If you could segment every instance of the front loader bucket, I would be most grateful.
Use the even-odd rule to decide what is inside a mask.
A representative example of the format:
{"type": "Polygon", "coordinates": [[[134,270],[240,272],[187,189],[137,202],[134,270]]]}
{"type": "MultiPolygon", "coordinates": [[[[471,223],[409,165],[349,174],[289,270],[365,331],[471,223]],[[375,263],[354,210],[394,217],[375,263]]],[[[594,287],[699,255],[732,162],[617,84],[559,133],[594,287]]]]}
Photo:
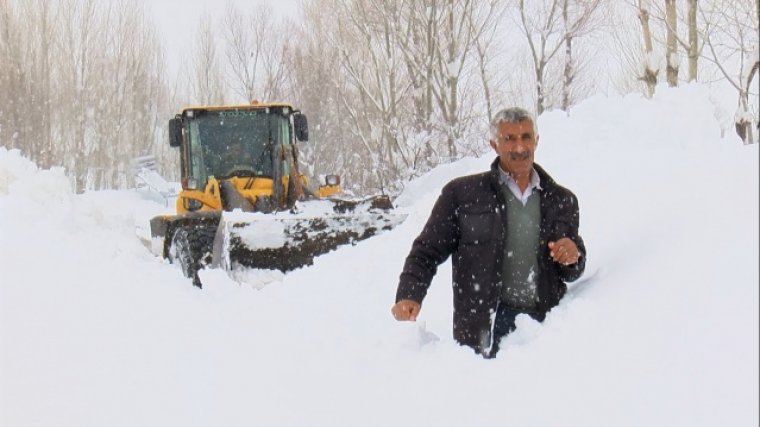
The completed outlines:
{"type": "Polygon", "coordinates": [[[384,196],[360,201],[332,200],[314,200],[297,203],[296,212],[282,212],[265,214],[235,211],[223,213],[214,243],[213,264],[232,270],[246,268],[277,270],[287,272],[313,263],[313,258],[346,244],[353,244],[396,226],[405,219],[406,215],[395,213],[389,209],[390,203],[384,196]]]}

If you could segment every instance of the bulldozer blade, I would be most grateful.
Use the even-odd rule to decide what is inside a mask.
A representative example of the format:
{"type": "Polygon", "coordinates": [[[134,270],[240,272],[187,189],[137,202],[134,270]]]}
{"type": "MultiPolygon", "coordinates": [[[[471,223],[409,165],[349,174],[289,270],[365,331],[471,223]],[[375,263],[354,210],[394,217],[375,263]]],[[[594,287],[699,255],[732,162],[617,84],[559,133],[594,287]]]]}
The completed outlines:
{"type": "Polygon", "coordinates": [[[212,265],[218,265],[230,270],[245,268],[279,270],[284,273],[313,263],[313,259],[342,245],[352,244],[391,229],[403,221],[407,216],[389,210],[379,197],[362,201],[317,200],[301,202],[296,206],[297,212],[279,212],[274,214],[252,213],[237,211],[223,213],[214,243],[212,265]]]}

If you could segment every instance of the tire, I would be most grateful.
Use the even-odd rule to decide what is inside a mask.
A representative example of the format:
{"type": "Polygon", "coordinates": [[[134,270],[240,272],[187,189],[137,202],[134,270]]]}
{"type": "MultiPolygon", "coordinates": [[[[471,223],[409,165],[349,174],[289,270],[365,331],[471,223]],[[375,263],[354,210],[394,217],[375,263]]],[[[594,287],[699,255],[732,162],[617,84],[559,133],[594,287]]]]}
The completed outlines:
{"type": "Polygon", "coordinates": [[[206,224],[195,224],[188,224],[177,228],[172,237],[170,251],[170,259],[172,263],[179,263],[184,275],[193,280],[193,285],[201,288],[202,284],[197,273],[211,262],[212,246],[216,229],[206,224]]]}

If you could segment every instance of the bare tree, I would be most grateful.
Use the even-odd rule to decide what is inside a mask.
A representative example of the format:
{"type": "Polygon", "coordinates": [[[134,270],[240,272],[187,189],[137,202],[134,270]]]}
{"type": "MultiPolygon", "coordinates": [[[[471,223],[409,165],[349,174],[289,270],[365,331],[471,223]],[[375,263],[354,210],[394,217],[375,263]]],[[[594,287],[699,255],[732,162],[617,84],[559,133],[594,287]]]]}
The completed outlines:
{"type": "Polygon", "coordinates": [[[285,31],[280,31],[280,26],[275,22],[271,7],[264,5],[257,6],[251,15],[247,16],[243,14],[232,3],[228,3],[227,11],[224,20],[224,39],[226,43],[226,57],[232,79],[232,89],[238,97],[248,101],[256,99],[273,100],[282,96],[283,89],[286,75],[284,58],[287,50],[287,39],[279,36],[285,31]]]}
{"type": "Polygon", "coordinates": [[[398,140],[404,138],[403,106],[409,87],[400,74],[401,55],[397,47],[400,34],[398,27],[401,1],[356,0],[340,7],[338,11],[339,38],[332,40],[339,48],[342,67],[356,95],[344,92],[341,100],[353,123],[354,135],[366,151],[368,171],[375,177],[374,182],[366,181],[380,192],[388,192],[400,167],[399,161],[403,161],[398,140]]]}
{"type": "Polygon", "coordinates": [[[698,45],[699,43],[697,22],[698,0],[687,0],[688,7],[687,12],[688,41],[685,47],[687,51],[688,61],[688,81],[696,81],[698,73],[698,61],[700,49],[698,45]]]}
{"type": "Polygon", "coordinates": [[[573,94],[575,86],[575,81],[580,69],[579,63],[573,47],[573,41],[578,38],[599,27],[599,23],[593,20],[598,15],[602,1],[598,0],[581,2],[569,0],[562,0],[562,21],[564,29],[564,45],[565,43],[563,78],[561,109],[567,112],[573,102],[573,94]]]}
{"type": "MultiPolygon", "coordinates": [[[[562,110],[568,111],[570,106],[570,90],[574,77],[574,70],[572,45],[573,37],[567,34],[564,38],[565,46],[565,63],[563,75],[564,79],[563,80],[562,101],[561,106],[562,110]]],[[[562,18],[566,31],[570,26],[569,8],[570,4],[568,0],[562,0],[562,18]]]]}
{"type": "Polygon", "coordinates": [[[61,52],[63,60],[59,96],[64,97],[59,105],[68,105],[66,111],[62,112],[61,131],[61,140],[68,144],[63,156],[63,162],[69,172],[73,177],[75,191],[80,192],[86,190],[89,175],[88,162],[94,146],[90,130],[95,116],[89,107],[97,102],[95,87],[97,79],[101,77],[94,65],[99,61],[97,57],[103,54],[103,47],[98,41],[103,38],[105,29],[100,20],[100,10],[95,0],[61,0],[61,8],[63,20],[61,52]]]}
{"type": "Polygon", "coordinates": [[[201,19],[198,32],[196,36],[197,41],[194,45],[198,47],[193,56],[193,96],[197,102],[208,105],[224,103],[226,87],[221,64],[217,54],[217,44],[213,24],[210,17],[206,16],[201,19]]]}
{"type": "Polygon", "coordinates": [[[677,81],[678,70],[678,62],[675,58],[671,60],[669,55],[675,57],[679,45],[687,53],[688,65],[688,81],[696,81],[698,70],[698,60],[703,46],[698,34],[710,24],[705,22],[700,31],[698,19],[699,4],[698,0],[686,0],[686,10],[678,6],[684,4],[671,0],[667,0],[664,9],[656,2],[653,8],[653,17],[664,25],[666,33],[664,44],[666,45],[666,61],[672,62],[669,80],[669,86],[673,80],[673,73],[677,81]],[[686,34],[679,34],[679,21],[686,25],[686,34]],[[685,15],[685,19],[680,18],[685,15]]]}
{"type": "Polygon", "coordinates": [[[457,158],[458,154],[455,142],[461,134],[459,86],[467,56],[467,52],[472,45],[473,34],[468,27],[467,16],[472,14],[473,0],[458,2],[454,0],[449,0],[444,4],[443,19],[443,27],[445,31],[439,37],[443,38],[443,43],[437,50],[434,78],[437,82],[433,87],[433,93],[444,121],[444,128],[447,140],[448,154],[451,159],[457,158]]]}
{"type": "Polygon", "coordinates": [[[536,112],[539,116],[546,108],[547,67],[557,56],[563,46],[570,57],[566,58],[566,75],[564,80],[566,87],[565,93],[568,93],[573,77],[572,41],[587,34],[594,29],[590,21],[599,7],[600,1],[596,0],[544,0],[527,3],[523,0],[518,0],[517,6],[519,11],[521,28],[525,36],[530,50],[535,80],[536,96],[536,112]]]}
{"type": "MultiPolygon", "coordinates": [[[[416,112],[414,125],[417,132],[432,132],[434,124],[433,120],[433,73],[438,41],[437,36],[441,12],[439,0],[425,0],[416,2],[408,2],[402,30],[406,36],[399,38],[400,47],[402,52],[412,88],[411,97],[416,112]]],[[[428,145],[429,150],[433,149],[428,145]]]]}
{"type": "Polygon", "coordinates": [[[156,135],[165,122],[158,120],[166,117],[166,87],[163,77],[163,59],[155,29],[145,24],[146,16],[142,6],[121,2],[110,8],[106,17],[109,30],[104,41],[109,52],[101,66],[108,78],[100,84],[100,97],[116,102],[99,102],[89,108],[95,109],[95,117],[111,118],[108,120],[95,120],[94,135],[97,142],[95,154],[99,168],[95,171],[92,184],[93,188],[104,188],[123,187],[129,183],[130,160],[137,156],[150,153],[155,149],[156,135]]]}
{"type": "Polygon", "coordinates": [[[309,117],[310,137],[309,142],[301,145],[301,154],[307,161],[309,175],[316,178],[328,174],[341,174],[345,189],[359,191],[361,180],[354,171],[363,167],[357,159],[355,144],[356,139],[351,132],[352,124],[341,100],[341,94],[346,92],[346,79],[342,78],[339,47],[331,41],[338,29],[337,22],[334,18],[334,2],[330,0],[305,2],[303,9],[303,21],[292,35],[299,42],[286,54],[287,68],[292,71],[286,73],[286,89],[295,105],[309,117]]]}
{"type": "Polygon", "coordinates": [[[653,39],[650,24],[650,4],[649,0],[638,0],[638,15],[641,26],[644,45],[644,62],[642,72],[640,79],[646,84],[647,94],[650,98],[654,94],[658,79],[659,69],[655,64],[658,63],[654,59],[653,39]]]}
{"type": "Polygon", "coordinates": [[[310,2],[321,6],[319,13],[309,12],[309,20],[326,14],[334,16],[334,25],[324,34],[328,39],[327,56],[337,49],[339,72],[329,78],[337,92],[352,135],[350,145],[365,165],[352,176],[378,191],[394,192],[401,186],[404,179],[423,172],[442,161],[448,161],[475,152],[466,137],[476,123],[482,123],[491,104],[490,79],[487,68],[495,50],[486,50],[492,45],[503,6],[496,0],[397,0],[391,1],[369,0],[346,0],[338,2],[310,2]]]}
{"type": "Polygon", "coordinates": [[[137,153],[143,153],[153,144],[158,127],[157,117],[164,114],[160,102],[163,91],[161,60],[155,35],[146,22],[142,8],[123,2],[98,3],[92,0],[31,0],[24,2],[11,2],[3,0],[0,4],[0,48],[8,60],[1,65],[0,90],[9,95],[9,101],[0,105],[0,136],[5,142],[5,133],[11,133],[9,140],[42,167],[63,166],[72,180],[74,190],[80,192],[89,189],[123,187],[129,183],[129,160],[137,153]]]}
{"type": "Polygon", "coordinates": [[[666,12],[666,60],[666,77],[669,87],[676,87],[678,84],[678,73],[679,69],[677,47],[678,49],[677,38],[677,16],[675,0],[665,0],[666,12]]]}
{"type": "Polygon", "coordinates": [[[34,119],[34,124],[28,129],[27,134],[30,138],[27,142],[27,150],[40,165],[50,167],[54,149],[51,145],[52,137],[52,72],[53,48],[52,44],[55,39],[53,31],[55,11],[51,0],[36,0],[31,4],[27,3],[21,8],[28,22],[34,23],[34,31],[27,33],[30,47],[27,54],[29,59],[27,66],[32,80],[29,89],[28,105],[33,109],[29,113],[34,119]]]}
{"type": "Polygon", "coordinates": [[[479,16],[473,13],[468,15],[469,25],[475,31],[474,43],[474,47],[477,60],[478,71],[482,85],[484,101],[486,106],[485,117],[490,120],[494,113],[492,87],[493,82],[488,70],[491,62],[495,59],[496,39],[498,24],[503,18],[506,10],[502,3],[495,0],[491,0],[485,8],[484,12],[485,16],[479,16]]]}
{"type": "Polygon", "coordinates": [[[731,7],[720,1],[709,2],[703,10],[704,21],[710,23],[710,27],[702,35],[709,49],[706,59],[714,65],[720,73],[738,92],[738,104],[735,120],[736,132],[745,143],[758,142],[753,135],[758,123],[757,93],[753,94],[753,102],[750,101],[750,89],[753,83],[757,81],[760,62],[758,51],[758,36],[760,29],[758,22],[758,11],[760,11],[760,2],[756,0],[738,0],[731,3],[731,7]]]}
{"type": "MultiPolygon", "coordinates": [[[[700,25],[707,25],[697,21],[698,0],[688,0],[684,3],[671,0],[663,2],[647,0],[628,0],[628,7],[635,9],[639,19],[642,48],[643,53],[635,55],[626,52],[631,46],[621,45],[617,46],[625,57],[637,56],[637,77],[645,86],[645,92],[649,98],[653,95],[660,76],[660,71],[664,71],[666,80],[671,87],[678,85],[680,68],[679,48],[686,52],[688,61],[687,81],[696,81],[699,70],[698,66],[702,48],[700,34],[700,25]],[[684,34],[678,33],[685,27],[684,34]]],[[[622,39],[627,37],[619,32],[615,36],[622,39]]],[[[619,27],[624,27],[618,22],[619,27]]]]}
{"type": "Polygon", "coordinates": [[[419,135],[422,143],[414,149],[414,158],[421,157],[423,162],[437,163],[436,156],[454,159],[462,154],[461,149],[470,150],[463,142],[463,137],[479,118],[488,116],[493,102],[492,79],[488,69],[497,51],[494,47],[497,33],[496,28],[505,11],[504,3],[493,0],[427,0],[419,2],[408,1],[403,3],[402,20],[406,37],[398,38],[412,88],[411,97],[415,106],[413,114],[418,119],[417,130],[424,130],[428,135],[419,135]],[[484,105],[485,114],[471,114],[484,105]],[[439,148],[441,136],[445,141],[445,145],[439,148]]]}
{"type": "Polygon", "coordinates": [[[44,166],[49,165],[51,153],[49,142],[51,138],[51,63],[53,32],[53,17],[54,11],[50,0],[37,0],[19,4],[15,8],[13,2],[0,1],[0,50],[4,59],[0,68],[0,91],[4,96],[4,102],[0,109],[0,136],[9,142],[9,146],[22,149],[26,155],[44,166]]]}
{"type": "MultiPolygon", "coordinates": [[[[474,85],[469,77],[475,72],[467,65],[472,62],[477,63],[480,69],[479,78],[483,93],[489,98],[485,101],[490,104],[489,82],[484,68],[489,60],[489,52],[484,51],[479,57],[479,48],[484,49],[479,43],[480,38],[492,31],[497,21],[503,14],[504,7],[500,2],[483,0],[449,0],[443,7],[443,25],[438,25],[445,30],[439,34],[438,40],[443,43],[437,50],[437,63],[433,76],[436,83],[433,87],[433,94],[437,101],[444,125],[443,130],[447,139],[449,159],[461,157],[456,144],[473,124],[474,116],[467,112],[473,110],[475,100],[463,98],[468,94],[473,93],[474,85]]],[[[485,39],[486,46],[492,42],[485,39]]]]}
{"type": "Polygon", "coordinates": [[[17,13],[8,0],[0,0],[0,49],[0,53],[5,60],[0,61],[0,89],[6,100],[0,104],[0,140],[10,148],[17,148],[25,141],[22,135],[24,125],[21,121],[25,114],[22,110],[27,78],[24,74],[26,65],[22,62],[24,48],[21,33],[21,20],[17,13]]]}

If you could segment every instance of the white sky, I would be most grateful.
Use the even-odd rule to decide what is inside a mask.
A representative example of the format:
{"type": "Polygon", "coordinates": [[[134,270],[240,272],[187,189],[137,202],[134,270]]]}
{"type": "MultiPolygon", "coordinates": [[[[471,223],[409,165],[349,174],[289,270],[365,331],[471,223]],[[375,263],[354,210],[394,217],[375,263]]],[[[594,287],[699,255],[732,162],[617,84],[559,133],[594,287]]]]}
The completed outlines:
{"type": "Polygon", "coordinates": [[[210,14],[216,19],[222,18],[224,14],[228,3],[233,3],[241,12],[250,13],[259,4],[268,4],[276,15],[284,18],[291,16],[295,19],[299,19],[299,0],[163,0],[145,0],[146,12],[154,17],[154,21],[161,35],[165,48],[170,70],[176,70],[180,59],[188,55],[189,51],[186,45],[193,42],[196,32],[194,28],[199,24],[202,14],[210,14]]]}

